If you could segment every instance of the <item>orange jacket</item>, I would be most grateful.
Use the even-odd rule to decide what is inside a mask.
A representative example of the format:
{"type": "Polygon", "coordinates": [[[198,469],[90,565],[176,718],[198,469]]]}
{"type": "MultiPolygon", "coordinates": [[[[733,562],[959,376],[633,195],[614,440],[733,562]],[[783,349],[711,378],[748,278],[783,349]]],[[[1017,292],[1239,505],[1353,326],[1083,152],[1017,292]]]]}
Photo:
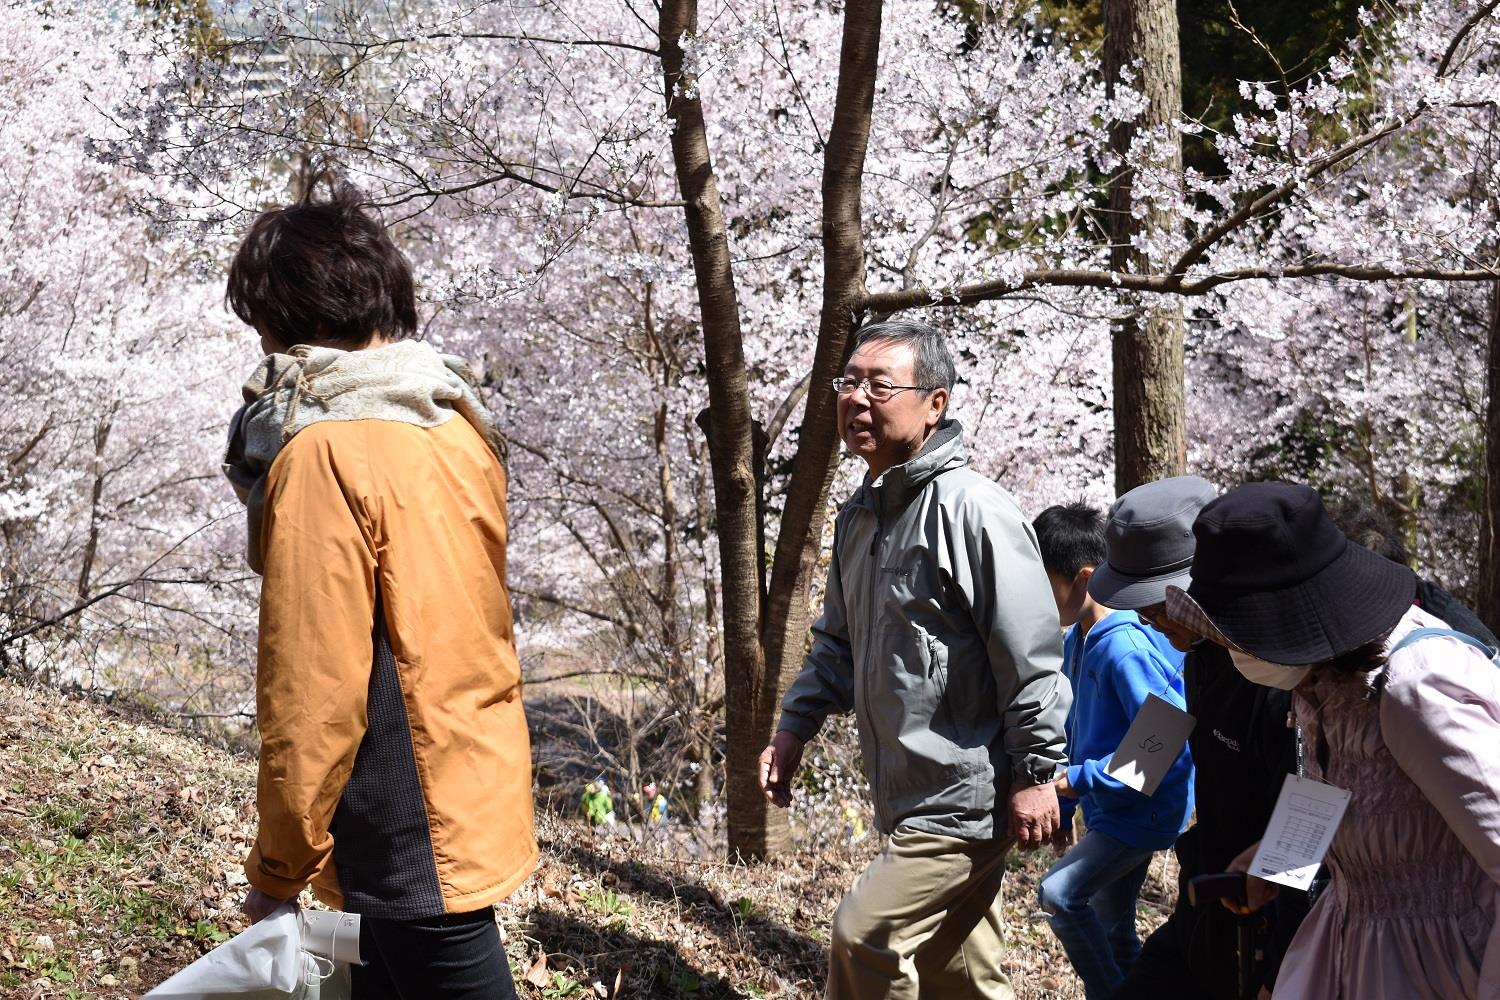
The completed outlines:
{"type": "Polygon", "coordinates": [[[263,569],[256,704],[262,741],[258,782],[259,834],[245,866],[249,882],[275,898],[291,897],[309,883],[326,904],[378,916],[410,918],[476,910],[510,894],[534,868],[537,854],[532,825],[531,760],[506,586],[506,474],[469,421],[455,417],[435,427],[372,419],[316,422],[297,433],[278,454],[267,477],[261,539],[263,569]]]}

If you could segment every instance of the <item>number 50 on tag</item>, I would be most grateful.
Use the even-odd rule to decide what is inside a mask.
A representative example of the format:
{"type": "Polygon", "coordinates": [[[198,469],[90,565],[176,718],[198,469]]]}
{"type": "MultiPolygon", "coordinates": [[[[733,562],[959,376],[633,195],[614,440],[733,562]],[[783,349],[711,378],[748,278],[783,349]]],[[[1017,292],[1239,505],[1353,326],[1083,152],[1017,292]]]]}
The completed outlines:
{"type": "Polygon", "coordinates": [[[1153,795],[1166,774],[1179,755],[1196,722],[1195,717],[1153,694],[1148,696],[1113,754],[1105,773],[1123,784],[1148,796],[1153,795]]]}

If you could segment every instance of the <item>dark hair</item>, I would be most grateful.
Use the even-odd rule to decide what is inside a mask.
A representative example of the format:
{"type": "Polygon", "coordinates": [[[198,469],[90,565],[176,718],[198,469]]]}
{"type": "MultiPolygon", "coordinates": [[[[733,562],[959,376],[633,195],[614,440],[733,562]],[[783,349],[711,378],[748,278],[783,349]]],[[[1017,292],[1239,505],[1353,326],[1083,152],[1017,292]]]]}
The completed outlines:
{"type": "Polygon", "coordinates": [[[1354,498],[1348,498],[1329,506],[1327,511],[1331,520],[1350,540],[1398,564],[1410,566],[1410,555],[1400,532],[1386,514],[1373,505],[1354,498]]]}
{"type": "Polygon", "coordinates": [[[1071,580],[1083,567],[1096,566],[1105,561],[1106,554],[1103,511],[1078,500],[1069,504],[1049,507],[1037,516],[1033,524],[1044,566],[1049,573],[1071,580]]]}
{"type": "Polygon", "coordinates": [[[942,334],[933,327],[913,321],[885,321],[866,325],[856,332],[851,353],[873,341],[886,341],[908,345],[912,348],[914,359],[913,377],[916,384],[928,392],[941,387],[951,394],[956,378],[955,366],[942,334]]]}
{"type": "Polygon", "coordinates": [[[1385,647],[1390,631],[1385,634],[1338,655],[1317,665],[1319,671],[1345,676],[1364,675],[1384,665],[1387,659],[1385,647]]]}
{"type": "Polygon", "coordinates": [[[264,212],[255,221],[238,249],[229,271],[226,298],[236,315],[262,333],[269,333],[289,346],[320,339],[360,346],[377,334],[400,340],[416,334],[417,324],[412,268],[378,221],[364,210],[365,201],[357,188],[320,172],[306,180],[302,197],[296,203],[264,212]],[[315,198],[320,183],[329,190],[326,201],[315,198]]]}

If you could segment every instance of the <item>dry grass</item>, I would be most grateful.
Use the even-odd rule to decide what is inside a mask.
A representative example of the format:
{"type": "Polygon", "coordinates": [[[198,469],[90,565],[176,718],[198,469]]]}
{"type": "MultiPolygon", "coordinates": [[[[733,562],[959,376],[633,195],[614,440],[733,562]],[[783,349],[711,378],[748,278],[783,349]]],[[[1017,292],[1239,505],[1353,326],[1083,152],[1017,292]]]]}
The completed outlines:
{"type": "Polygon", "coordinates": [[[244,880],[236,861],[253,832],[249,793],[253,786],[253,764],[212,749],[187,736],[114,717],[95,705],[0,681],[0,996],[119,998],[139,994],[235,931],[244,880]]]}
{"type": "MultiPolygon", "coordinates": [[[[120,717],[96,705],[0,681],[0,996],[20,998],[88,997],[109,1000],[137,995],[244,926],[238,908],[244,889],[239,865],[253,830],[253,763],[173,731],[120,717]]],[[[820,996],[830,915],[840,895],[876,848],[871,841],[854,848],[799,853],[779,863],[747,867],[672,857],[623,837],[595,837],[572,820],[542,813],[537,822],[543,857],[538,873],[499,909],[507,947],[523,995],[531,998],[604,997],[688,998],[820,996]]],[[[1082,992],[1045,924],[1029,919],[1037,881],[1049,857],[1014,857],[1006,889],[1010,936],[1005,963],[1021,999],[1081,998],[1082,992]]],[[[1171,900],[1172,874],[1159,859],[1144,895],[1142,928],[1158,923],[1171,900]]]]}
{"type": "MultiPolygon", "coordinates": [[[[545,954],[550,996],[618,995],[628,997],[820,997],[830,916],[840,896],[877,849],[873,838],[851,851],[802,852],[779,863],[752,867],[659,857],[625,837],[593,836],[576,824],[543,814],[537,825],[545,856],[537,875],[501,909],[513,966],[522,974],[545,954]]],[[[1004,964],[1021,1000],[1081,1000],[1083,992],[1046,923],[1033,918],[1037,882],[1051,860],[1050,854],[1013,855],[1004,891],[1009,935],[1004,964]]],[[[1143,895],[1140,926],[1143,934],[1159,923],[1171,906],[1176,876],[1167,855],[1158,855],[1143,895]]]]}

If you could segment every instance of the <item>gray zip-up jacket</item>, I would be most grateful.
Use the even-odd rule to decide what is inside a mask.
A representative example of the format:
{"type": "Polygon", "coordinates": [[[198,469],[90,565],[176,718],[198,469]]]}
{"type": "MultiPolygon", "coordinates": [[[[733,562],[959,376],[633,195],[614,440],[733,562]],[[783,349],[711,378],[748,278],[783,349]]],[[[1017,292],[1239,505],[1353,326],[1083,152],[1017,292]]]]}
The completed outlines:
{"type": "Polygon", "coordinates": [[[1006,835],[1008,789],[1013,780],[1030,784],[1049,779],[1066,761],[1063,731],[1072,691],[1062,672],[1062,645],[1056,608],[1030,524],[1004,489],[968,468],[959,424],[946,420],[915,458],[864,484],[838,512],[823,614],[813,627],[813,644],[800,674],[785,695],[779,726],[808,741],[831,712],[856,712],[865,772],[874,798],[876,827],[886,834],[901,826],[935,834],[988,840],[1006,835]]]}

